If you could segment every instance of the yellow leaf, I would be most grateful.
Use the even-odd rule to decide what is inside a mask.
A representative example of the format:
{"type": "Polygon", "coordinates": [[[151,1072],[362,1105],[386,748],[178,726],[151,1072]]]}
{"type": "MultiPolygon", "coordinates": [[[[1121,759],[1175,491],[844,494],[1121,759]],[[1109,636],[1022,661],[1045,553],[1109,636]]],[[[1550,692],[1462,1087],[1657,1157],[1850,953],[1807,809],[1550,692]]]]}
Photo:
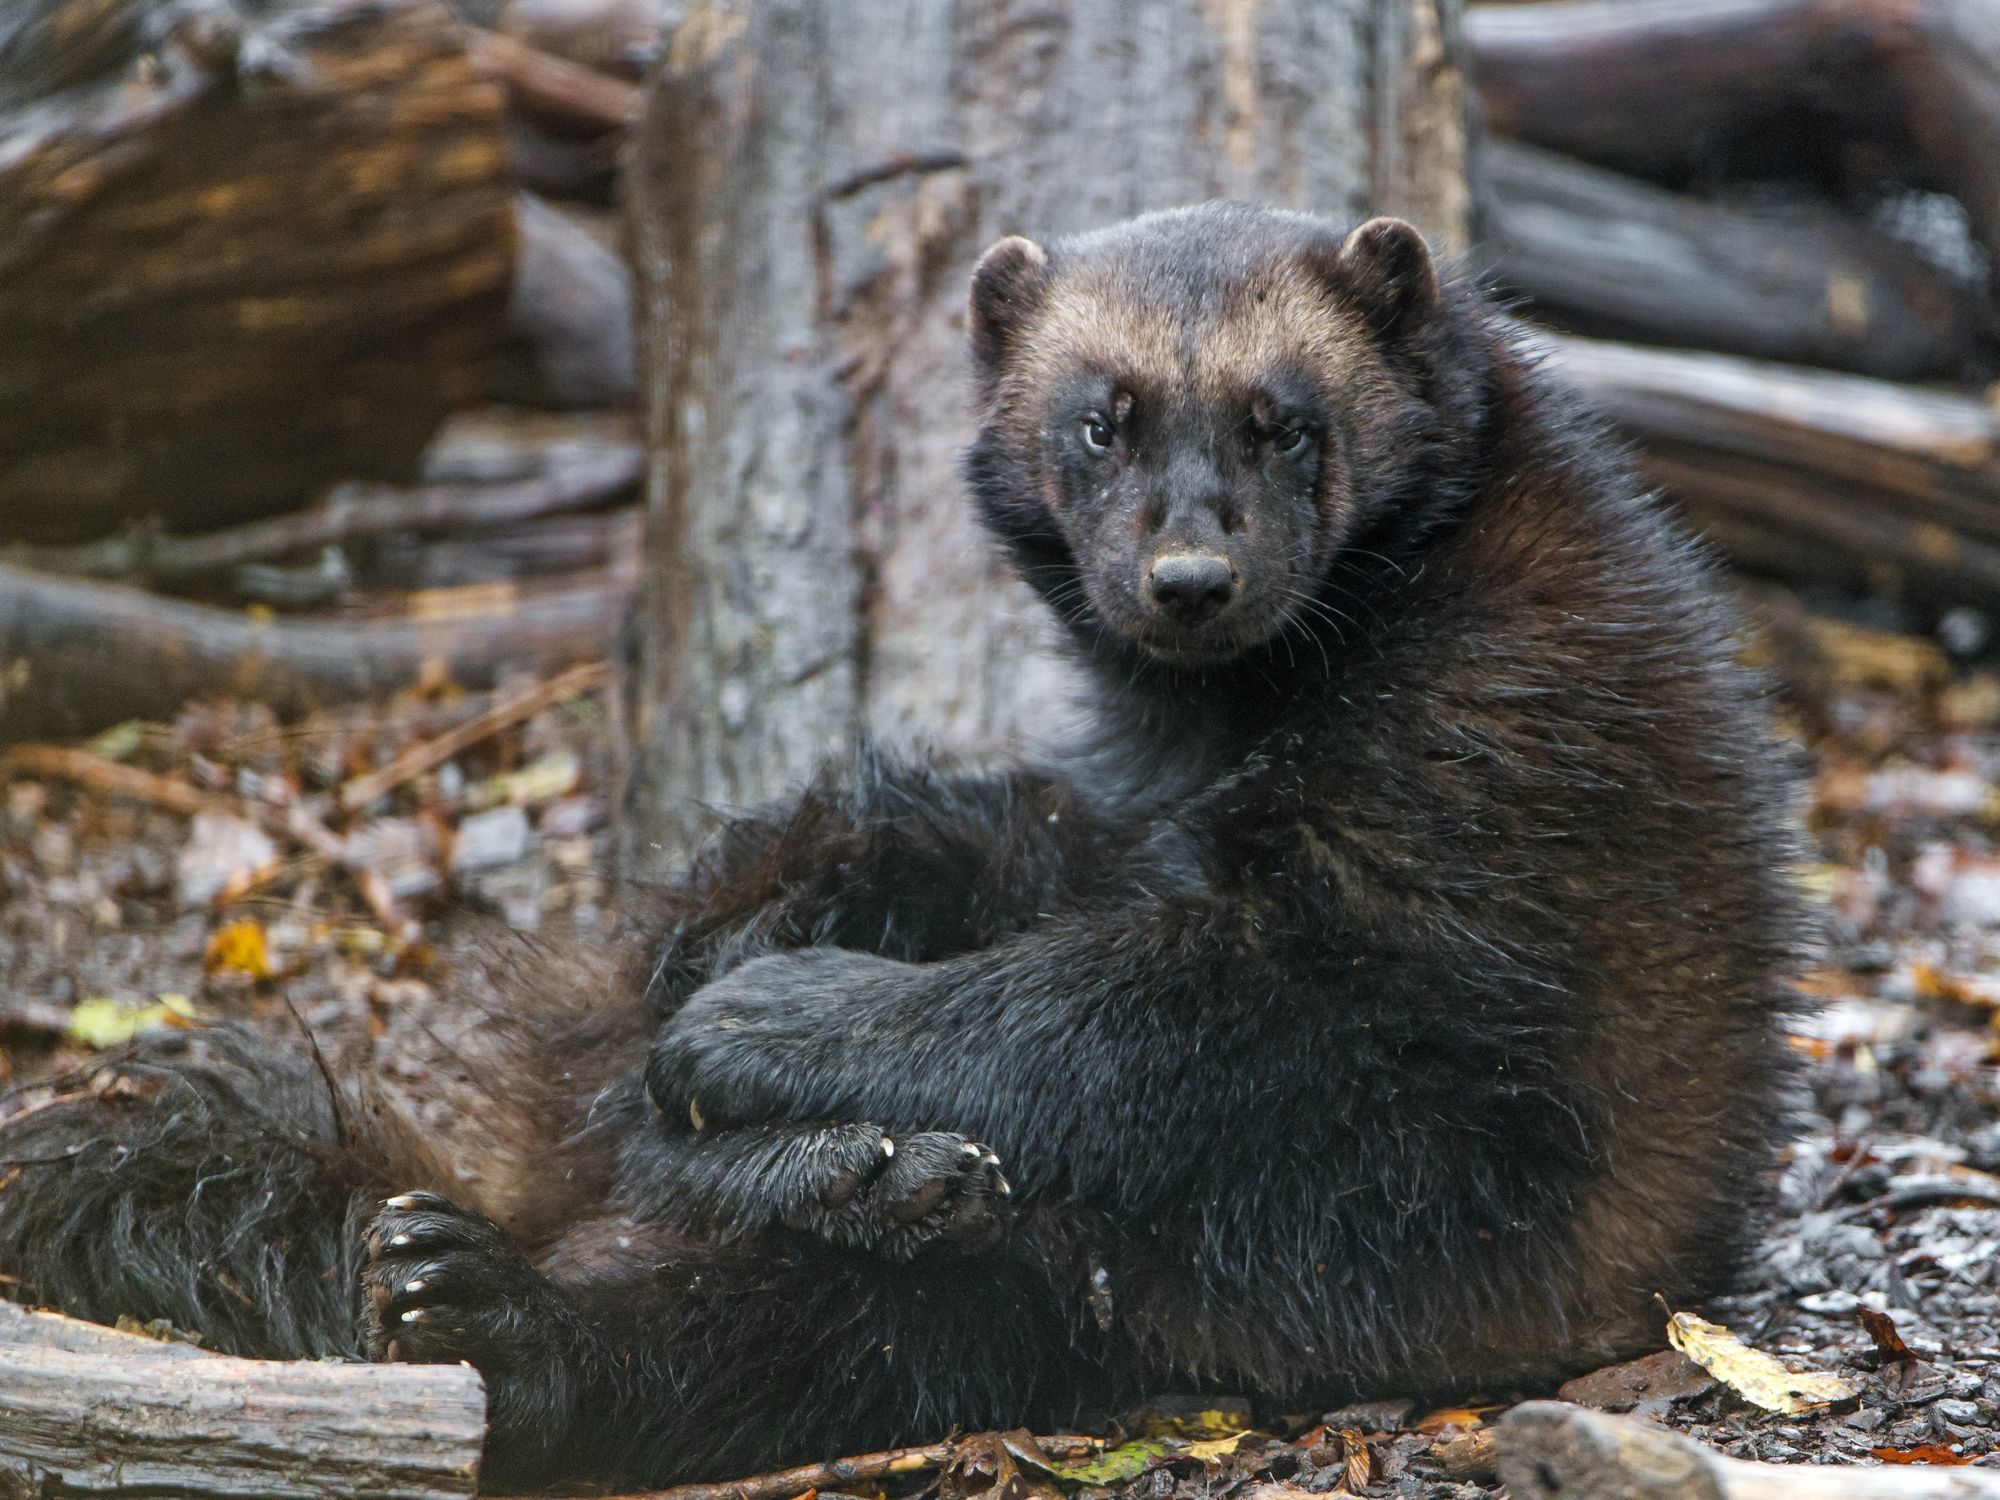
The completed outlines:
{"type": "Polygon", "coordinates": [[[199,1018],[198,1012],[183,994],[162,994],[154,1004],[141,1004],[104,997],[96,997],[80,1001],[71,1011],[67,1025],[68,1036],[80,1043],[97,1048],[116,1046],[129,1041],[141,1031],[158,1027],[184,1027],[199,1018]]]}
{"type": "Polygon", "coordinates": [[[1730,1330],[1689,1313],[1675,1312],[1668,1318],[1667,1333],[1670,1344],[1758,1407],[1783,1414],[1795,1414],[1808,1408],[1852,1397],[1852,1389],[1832,1374],[1792,1372],[1770,1355],[1747,1346],[1730,1330]]]}
{"type": "Polygon", "coordinates": [[[1222,1438],[1189,1443],[1185,1451],[1187,1456],[1195,1458],[1203,1462],[1214,1462],[1234,1452],[1248,1433],[1239,1431],[1222,1438]]]}
{"type": "Polygon", "coordinates": [[[247,918],[228,923],[210,937],[204,951],[204,970],[210,973],[239,973],[258,979],[269,978],[272,973],[264,932],[257,920],[247,918]]]}

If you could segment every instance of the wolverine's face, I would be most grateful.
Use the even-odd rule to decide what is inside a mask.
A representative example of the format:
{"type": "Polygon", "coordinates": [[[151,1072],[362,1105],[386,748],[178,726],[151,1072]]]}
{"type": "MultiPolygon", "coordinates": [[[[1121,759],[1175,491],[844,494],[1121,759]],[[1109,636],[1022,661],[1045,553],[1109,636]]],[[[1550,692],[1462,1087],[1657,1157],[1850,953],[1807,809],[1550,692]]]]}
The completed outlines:
{"type": "Polygon", "coordinates": [[[1367,506],[1355,483],[1389,435],[1397,390],[1370,319],[1339,279],[1347,240],[1305,241],[1288,215],[1277,219],[1289,238],[1248,248],[1216,224],[1202,234],[1201,210],[1147,234],[1100,237],[1048,252],[1022,239],[1002,241],[984,259],[974,281],[973,333],[989,406],[988,434],[974,455],[974,478],[990,518],[1061,615],[1118,634],[1159,660],[1191,665],[1226,660],[1303,623],[1336,621],[1322,588],[1332,560],[1367,506]],[[978,472],[1005,448],[1005,476],[978,472]]]}

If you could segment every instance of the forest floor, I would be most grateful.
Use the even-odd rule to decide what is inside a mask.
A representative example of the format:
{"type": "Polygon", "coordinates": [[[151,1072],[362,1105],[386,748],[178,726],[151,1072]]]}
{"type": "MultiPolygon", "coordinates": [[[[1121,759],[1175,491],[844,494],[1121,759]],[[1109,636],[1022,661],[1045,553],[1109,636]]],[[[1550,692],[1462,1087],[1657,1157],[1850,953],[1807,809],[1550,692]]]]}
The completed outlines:
{"type": "MultiPolygon", "coordinates": [[[[252,1014],[364,1053],[446,1135],[455,1091],[477,1084],[460,1045],[478,1026],[455,984],[499,926],[602,944],[616,930],[608,883],[609,721],[585,690],[553,702],[524,683],[472,698],[439,686],[283,727],[254,704],[191,705],[172,725],[123,725],[88,744],[0,753],[0,1085],[0,1112],[33,1101],[37,1079],[145,1027],[252,1014]],[[443,759],[421,753],[453,733],[470,743],[443,759]]],[[[1568,1400],[1653,1417],[1737,1456],[1782,1462],[2000,1463],[2000,673],[1958,662],[1935,639],[1830,623],[1779,600],[1769,641],[1792,726],[1813,757],[1811,882],[1830,907],[1828,953],[1808,983],[1823,1008],[1795,1029],[1810,1095],[1775,1189],[1778,1206],[1746,1286],[1699,1312],[1796,1371],[1833,1374],[1848,1393],[1789,1415],[1758,1406],[1679,1352],[1664,1353],[1565,1386],[1568,1400]]],[[[948,1500],[994,1491],[1282,1500],[1279,1493],[1469,1498],[1493,1493],[1486,1431],[1509,1400],[1548,1392],[1470,1391],[1444,1411],[1388,1399],[1298,1417],[1267,1437],[1215,1400],[1135,1414],[1107,1468],[1059,1473],[1022,1441],[968,1440],[943,1472],[902,1479],[899,1494],[935,1484],[948,1500]]],[[[1977,659],[1979,624],[1962,616],[1941,634],[1977,659]]]]}

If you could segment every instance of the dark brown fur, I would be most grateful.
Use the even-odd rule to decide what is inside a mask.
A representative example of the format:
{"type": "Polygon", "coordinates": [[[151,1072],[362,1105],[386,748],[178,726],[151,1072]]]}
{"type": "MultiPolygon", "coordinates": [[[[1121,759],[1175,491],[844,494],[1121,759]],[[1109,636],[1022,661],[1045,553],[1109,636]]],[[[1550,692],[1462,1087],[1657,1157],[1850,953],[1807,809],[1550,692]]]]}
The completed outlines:
{"type": "MultiPolygon", "coordinates": [[[[305,1062],[225,1033],[114,1066],[147,1082],[136,1101],[74,1100],[0,1129],[23,1179],[0,1199],[0,1268],[77,1313],[175,1317],[236,1348],[474,1361],[489,1379],[497,1482],[589,1473],[629,1484],[718,1475],[968,1427],[1066,1421],[1172,1386],[1250,1391],[1285,1408],[1343,1394],[1531,1387],[1659,1341],[1656,1294],[1682,1305],[1718,1289],[1735,1264],[1781,1119],[1787,979],[1801,955],[1790,771],[1706,559],[1649,498],[1575,396],[1537,369],[1503,321],[1393,220],[1342,233],[1317,219],[1210,204],[1051,246],[1003,241],[975,275],[971,324],[982,416],[967,475],[986,524],[1067,627],[1096,696],[1091,736],[1050,767],[965,773],[862,756],[784,806],[729,824],[663,907],[652,967],[492,1072],[500,1107],[473,1179],[416,1165],[334,1110],[305,1062]]],[[[530,1016],[542,1001],[519,975],[495,984],[500,1006],[530,1016]]]]}

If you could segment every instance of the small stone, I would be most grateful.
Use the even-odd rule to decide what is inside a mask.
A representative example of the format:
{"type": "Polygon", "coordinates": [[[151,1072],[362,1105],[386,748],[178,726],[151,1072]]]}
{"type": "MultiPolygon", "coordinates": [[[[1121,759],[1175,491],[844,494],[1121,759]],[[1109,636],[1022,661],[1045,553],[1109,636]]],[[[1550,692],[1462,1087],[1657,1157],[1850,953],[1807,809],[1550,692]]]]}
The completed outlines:
{"type": "Polygon", "coordinates": [[[520,807],[504,806],[466,818],[458,826],[452,850],[451,866],[454,872],[463,873],[515,862],[527,854],[533,838],[526,812],[520,807]]]}
{"type": "Polygon", "coordinates": [[[176,887],[179,900],[186,907],[204,906],[228,894],[247,889],[279,862],[279,850],[271,838],[255,825],[231,815],[214,812],[200,812],[193,818],[188,837],[176,860],[176,887]]]}

